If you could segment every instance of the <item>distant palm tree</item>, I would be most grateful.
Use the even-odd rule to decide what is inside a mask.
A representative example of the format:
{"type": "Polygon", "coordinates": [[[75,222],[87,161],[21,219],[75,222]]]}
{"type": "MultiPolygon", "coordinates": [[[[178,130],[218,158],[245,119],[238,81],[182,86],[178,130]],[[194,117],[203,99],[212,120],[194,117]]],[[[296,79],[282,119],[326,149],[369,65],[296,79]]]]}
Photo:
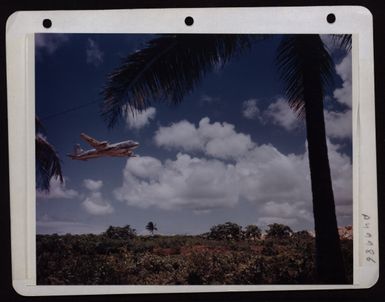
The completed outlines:
{"type": "Polygon", "coordinates": [[[44,128],[38,118],[36,116],[35,123],[36,127],[35,142],[35,146],[36,152],[35,156],[36,160],[36,188],[43,191],[49,191],[50,187],[50,181],[52,178],[59,179],[60,182],[63,183],[63,179],[61,166],[60,159],[57,153],[52,145],[47,141],[45,137],[41,134],[44,128]]]}
{"type": "MultiPolygon", "coordinates": [[[[214,34],[200,35],[163,35],[148,42],[146,47],[128,56],[121,66],[110,74],[106,86],[103,91],[104,103],[102,113],[109,127],[115,126],[130,110],[132,114],[147,108],[154,101],[162,101],[177,104],[198,85],[205,75],[223,65],[246,50],[250,49],[256,40],[269,38],[265,35],[214,34]]],[[[319,35],[310,34],[308,35],[284,35],[278,48],[277,63],[282,79],[286,85],[285,93],[291,108],[298,114],[299,118],[306,118],[308,151],[315,223],[317,268],[319,283],[345,283],[346,281],[337,227],[335,207],[327,148],[323,108],[323,101],[326,89],[329,84],[335,71],[333,62],[319,35]]],[[[336,45],[349,51],[351,46],[351,35],[333,35],[336,45]]]]}
{"type": "Polygon", "coordinates": [[[146,226],[146,230],[147,230],[153,235],[154,235],[154,231],[157,231],[158,230],[156,226],[156,224],[154,224],[151,220],[146,226]]]}

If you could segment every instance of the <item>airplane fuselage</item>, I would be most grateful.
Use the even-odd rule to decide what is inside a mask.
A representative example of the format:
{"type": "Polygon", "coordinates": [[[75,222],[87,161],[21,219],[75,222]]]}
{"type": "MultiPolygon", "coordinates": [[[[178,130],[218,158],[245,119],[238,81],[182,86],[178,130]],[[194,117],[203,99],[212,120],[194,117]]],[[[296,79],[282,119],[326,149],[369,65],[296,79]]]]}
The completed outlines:
{"type": "Polygon", "coordinates": [[[132,151],[140,145],[136,142],[132,141],[126,141],[113,144],[108,144],[100,148],[96,148],[84,151],[77,154],[68,154],[72,159],[81,160],[86,160],[105,156],[114,157],[129,157],[134,156],[132,151]]]}

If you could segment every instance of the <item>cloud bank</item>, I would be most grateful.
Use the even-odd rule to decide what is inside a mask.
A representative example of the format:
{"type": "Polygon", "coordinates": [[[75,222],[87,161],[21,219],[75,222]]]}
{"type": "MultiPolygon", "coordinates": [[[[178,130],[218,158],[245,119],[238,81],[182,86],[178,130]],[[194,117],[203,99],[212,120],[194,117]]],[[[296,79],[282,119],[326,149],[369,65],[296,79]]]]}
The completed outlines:
{"type": "MultiPolygon", "coordinates": [[[[247,135],[236,132],[233,125],[226,123],[210,123],[209,118],[203,118],[197,126],[187,121],[182,121],[167,127],[162,127],[155,133],[155,143],[165,148],[182,150],[175,158],[162,161],[150,156],[145,156],[127,160],[123,173],[123,184],[113,192],[116,198],[130,206],[144,208],[155,207],[166,210],[189,209],[200,212],[210,211],[221,208],[232,208],[245,201],[256,205],[256,219],[262,224],[286,220],[291,225],[312,224],[312,211],[308,157],[307,152],[298,155],[292,154],[285,155],[271,145],[258,145],[247,135]],[[240,149],[232,149],[231,141],[245,140],[248,144],[242,144],[240,149]],[[195,151],[195,156],[185,153],[195,151]],[[219,148],[212,148],[213,144],[219,148]]],[[[339,145],[328,142],[333,184],[338,214],[347,211],[352,201],[352,169],[349,157],[339,152],[339,145]]]]}
{"type": "Polygon", "coordinates": [[[193,124],[185,120],[173,124],[167,127],[161,127],[156,131],[154,139],[157,145],[169,149],[178,149],[193,152],[203,152],[205,155],[222,159],[233,159],[242,156],[256,145],[252,141],[250,135],[236,132],[234,125],[225,122],[221,123],[217,122],[211,123],[209,117],[203,117],[200,121],[197,127],[193,124]]]}

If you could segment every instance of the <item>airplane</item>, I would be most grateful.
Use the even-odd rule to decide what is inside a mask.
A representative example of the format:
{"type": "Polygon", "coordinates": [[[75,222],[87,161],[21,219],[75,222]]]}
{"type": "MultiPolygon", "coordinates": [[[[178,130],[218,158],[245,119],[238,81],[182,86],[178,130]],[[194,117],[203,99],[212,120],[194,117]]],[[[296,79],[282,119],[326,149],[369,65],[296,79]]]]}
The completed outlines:
{"type": "Polygon", "coordinates": [[[89,159],[101,157],[105,156],[118,157],[135,157],[133,150],[139,146],[139,143],[131,140],[121,142],[117,143],[111,144],[107,141],[99,141],[81,132],[80,137],[93,147],[95,148],[84,151],[79,144],[75,145],[73,154],[66,154],[72,159],[77,160],[81,160],[85,161],[89,159]]]}

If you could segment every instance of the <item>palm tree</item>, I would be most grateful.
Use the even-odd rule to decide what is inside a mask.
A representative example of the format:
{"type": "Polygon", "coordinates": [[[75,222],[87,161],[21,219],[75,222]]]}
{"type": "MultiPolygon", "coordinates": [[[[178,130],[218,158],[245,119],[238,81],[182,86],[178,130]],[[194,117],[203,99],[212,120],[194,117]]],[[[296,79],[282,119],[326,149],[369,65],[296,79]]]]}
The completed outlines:
{"type": "Polygon", "coordinates": [[[59,157],[53,146],[51,145],[41,133],[43,132],[44,128],[38,118],[36,116],[35,121],[35,127],[36,131],[35,138],[35,147],[36,153],[35,157],[36,161],[36,188],[43,191],[49,191],[50,187],[50,181],[52,178],[59,179],[60,182],[63,183],[63,179],[61,165],[59,157]]]}
{"type": "MultiPolygon", "coordinates": [[[[102,92],[104,100],[102,113],[109,127],[115,126],[130,110],[132,114],[148,107],[152,101],[162,101],[177,104],[196,87],[205,75],[252,47],[255,41],[267,38],[267,35],[210,35],[181,35],[163,35],[148,42],[146,47],[128,56],[121,66],[110,74],[106,86],[102,92]]],[[[332,60],[319,35],[284,35],[278,48],[277,63],[282,79],[286,85],[285,93],[291,108],[298,114],[299,118],[305,118],[306,122],[308,150],[315,224],[317,272],[320,283],[345,283],[346,281],[337,227],[335,207],[327,149],[323,109],[323,101],[326,89],[329,84],[335,71],[332,60]]],[[[351,46],[351,35],[334,35],[335,43],[349,51],[351,46]]]]}
{"type": "Polygon", "coordinates": [[[155,224],[151,221],[149,222],[148,222],[145,228],[150,232],[152,236],[154,235],[154,231],[157,231],[158,230],[156,226],[156,224],[155,224]]]}
{"type": "Polygon", "coordinates": [[[322,283],[345,283],[346,280],[340,244],[335,209],[335,204],[328,156],[324,117],[323,101],[325,93],[325,89],[330,82],[334,71],[332,60],[327,52],[319,35],[297,35],[287,37],[282,41],[277,58],[282,78],[286,84],[286,93],[289,104],[300,116],[305,116],[310,170],[316,240],[316,254],[317,272],[322,283]]]}

